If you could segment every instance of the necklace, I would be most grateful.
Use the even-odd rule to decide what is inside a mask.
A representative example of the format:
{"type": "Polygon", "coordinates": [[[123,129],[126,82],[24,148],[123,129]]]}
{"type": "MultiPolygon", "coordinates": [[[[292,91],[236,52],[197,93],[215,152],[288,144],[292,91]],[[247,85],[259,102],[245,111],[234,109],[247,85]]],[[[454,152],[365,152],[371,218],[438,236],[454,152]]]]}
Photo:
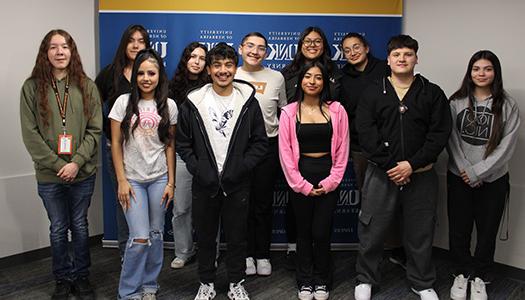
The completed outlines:
{"type": "Polygon", "coordinates": [[[307,105],[303,103],[302,105],[301,103],[301,105],[306,112],[310,115],[313,115],[318,107],[317,106],[313,106],[307,105]]]}

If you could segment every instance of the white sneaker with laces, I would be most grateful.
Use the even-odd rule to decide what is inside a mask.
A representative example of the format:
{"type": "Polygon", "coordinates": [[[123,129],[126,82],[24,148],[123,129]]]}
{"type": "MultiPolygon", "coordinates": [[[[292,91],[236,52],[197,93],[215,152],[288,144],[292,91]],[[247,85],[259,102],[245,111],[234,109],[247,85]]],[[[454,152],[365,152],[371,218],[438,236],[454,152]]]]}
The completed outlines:
{"type": "Polygon", "coordinates": [[[471,289],[470,300],[487,300],[488,298],[486,290],[486,284],[488,284],[488,282],[484,282],[481,278],[477,277],[472,281],[471,282],[471,289]]]}
{"type": "Polygon", "coordinates": [[[246,260],[246,267],[245,274],[248,276],[255,275],[257,272],[254,259],[253,257],[247,257],[246,260]]]}
{"type": "Polygon", "coordinates": [[[310,286],[301,286],[301,287],[298,291],[298,299],[303,300],[312,300],[314,296],[313,293],[313,288],[310,286]]]}
{"type": "Polygon", "coordinates": [[[229,290],[227,294],[230,300],[248,300],[250,299],[248,294],[243,285],[244,279],[237,283],[230,283],[229,288],[229,290]]]}
{"type": "Polygon", "coordinates": [[[319,300],[327,300],[329,297],[329,292],[326,285],[316,285],[315,287],[313,297],[314,295],[314,299],[319,300]]]}
{"type": "Polygon", "coordinates": [[[195,300],[209,300],[213,299],[216,295],[216,291],[214,289],[214,285],[213,283],[209,283],[205,284],[206,283],[201,283],[197,294],[194,299],[195,300]]]}
{"type": "Polygon", "coordinates": [[[256,268],[256,273],[261,276],[267,276],[271,275],[272,270],[272,266],[269,260],[270,259],[257,259],[256,262],[257,267],[256,268]]]}
{"type": "Polygon", "coordinates": [[[439,300],[439,298],[437,294],[433,288],[426,289],[422,290],[416,290],[413,288],[412,287],[412,291],[418,295],[419,295],[421,300],[439,300]]]}
{"type": "Polygon", "coordinates": [[[466,300],[467,296],[468,276],[466,279],[463,274],[459,274],[461,275],[455,276],[454,282],[450,290],[450,298],[454,300],[466,300]]]}
{"type": "Polygon", "coordinates": [[[156,294],[154,293],[144,293],[142,297],[142,300],[156,300],[157,298],[156,299],[156,294]]]}
{"type": "Polygon", "coordinates": [[[372,288],[371,284],[365,283],[361,283],[355,287],[354,294],[354,298],[357,300],[370,300],[371,298],[371,288],[372,288]]]}

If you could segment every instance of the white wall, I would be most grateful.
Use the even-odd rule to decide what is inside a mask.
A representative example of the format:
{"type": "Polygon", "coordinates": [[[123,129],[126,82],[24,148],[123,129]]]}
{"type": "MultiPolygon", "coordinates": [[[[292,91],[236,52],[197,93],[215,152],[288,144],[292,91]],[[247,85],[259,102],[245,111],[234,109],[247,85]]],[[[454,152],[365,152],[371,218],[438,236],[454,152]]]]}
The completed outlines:
{"type": "MultiPolygon", "coordinates": [[[[96,67],[95,24],[95,0],[50,0],[42,1],[19,0],[15,1],[2,1],[0,5],[0,36],[2,36],[2,62],[0,66],[0,102],[2,106],[0,113],[0,138],[2,142],[0,160],[0,239],[0,257],[3,257],[49,246],[48,228],[49,224],[41,201],[36,192],[36,184],[32,162],[21,140],[19,117],[19,94],[22,83],[31,73],[40,43],[46,33],[52,28],[62,28],[69,32],[77,43],[85,70],[92,79],[95,74],[96,67]]],[[[102,221],[102,196],[99,176],[89,215],[90,215],[90,235],[101,234],[103,230],[102,221]]]]}
{"type": "MultiPolygon", "coordinates": [[[[525,88],[523,84],[525,65],[524,53],[525,47],[524,35],[525,21],[525,1],[517,0],[494,1],[488,0],[443,0],[439,1],[419,0],[404,0],[404,32],[416,38],[420,45],[418,71],[442,87],[448,96],[457,89],[465,73],[468,61],[473,53],[481,49],[489,49],[496,53],[501,60],[503,71],[504,86],[509,93],[519,103],[522,122],[525,123],[525,88]]],[[[511,188],[510,211],[510,238],[507,242],[497,241],[496,261],[525,270],[525,172],[523,163],[525,146],[525,125],[522,125],[517,149],[510,164],[511,188]]],[[[448,250],[448,232],[445,195],[447,191],[442,183],[441,188],[441,201],[439,205],[439,224],[436,232],[435,245],[448,250]]],[[[445,163],[446,155],[440,161],[439,170],[444,184],[446,168],[445,163]]]]}

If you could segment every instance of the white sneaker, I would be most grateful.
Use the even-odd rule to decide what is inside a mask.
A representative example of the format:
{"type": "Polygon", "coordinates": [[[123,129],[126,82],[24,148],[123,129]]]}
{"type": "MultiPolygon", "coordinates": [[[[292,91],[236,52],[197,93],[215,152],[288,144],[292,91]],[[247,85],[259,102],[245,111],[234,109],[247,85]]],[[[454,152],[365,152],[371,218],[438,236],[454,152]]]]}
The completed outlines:
{"type": "Polygon", "coordinates": [[[466,300],[467,296],[467,292],[468,278],[465,278],[463,274],[459,274],[461,275],[455,276],[454,282],[450,290],[450,298],[454,300],[466,300]]]}
{"type": "Polygon", "coordinates": [[[156,294],[154,293],[145,293],[144,295],[143,293],[142,300],[156,300],[156,294]]]}
{"type": "Polygon", "coordinates": [[[314,295],[314,299],[319,300],[327,300],[329,297],[329,292],[326,285],[316,285],[315,287],[313,297],[314,295]]]}
{"type": "Polygon", "coordinates": [[[254,257],[247,257],[246,260],[246,267],[245,274],[248,276],[255,275],[257,272],[254,259],[252,258],[254,257]]]}
{"type": "Polygon", "coordinates": [[[471,291],[470,300],[487,300],[488,298],[486,291],[486,284],[489,282],[484,282],[481,278],[477,277],[472,281],[471,282],[471,291]]]}
{"type": "Polygon", "coordinates": [[[303,300],[312,300],[314,296],[313,294],[313,290],[311,286],[301,286],[301,287],[298,291],[298,299],[303,300]]]}
{"type": "Polygon", "coordinates": [[[172,269],[179,269],[184,267],[189,260],[184,259],[177,257],[175,257],[172,261],[170,266],[171,266],[172,269]]]}
{"type": "Polygon", "coordinates": [[[214,299],[215,295],[216,297],[216,292],[214,289],[214,285],[213,283],[209,283],[207,284],[201,283],[197,294],[194,299],[195,300],[209,300],[214,299]]]}
{"type": "Polygon", "coordinates": [[[372,288],[371,284],[366,283],[362,283],[358,285],[357,285],[354,290],[354,298],[357,300],[370,300],[371,298],[371,288],[372,288]]]}
{"type": "Polygon", "coordinates": [[[421,290],[418,291],[413,288],[412,287],[412,291],[418,295],[419,295],[421,300],[439,300],[439,298],[437,294],[433,288],[432,288],[421,290]]]}
{"type": "Polygon", "coordinates": [[[263,276],[267,276],[271,275],[272,270],[272,266],[269,260],[270,259],[257,259],[256,262],[257,268],[256,269],[257,274],[263,276]]]}
{"type": "Polygon", "coordinates": [[[242,284],[244,281],[244,279],[237,283],[230,283],[229,288],[229,290],[227,294],[230,300],[250,300],[249,296],[247,292],[242,284]]]}

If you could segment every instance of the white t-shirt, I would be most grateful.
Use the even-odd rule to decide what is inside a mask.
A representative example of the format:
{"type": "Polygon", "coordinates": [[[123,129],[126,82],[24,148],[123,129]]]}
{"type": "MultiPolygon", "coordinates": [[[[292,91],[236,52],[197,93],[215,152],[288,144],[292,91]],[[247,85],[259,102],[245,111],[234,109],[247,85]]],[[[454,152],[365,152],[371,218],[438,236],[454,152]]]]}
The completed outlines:
{"type": "MultiPolygon", "coordinates": [[[[158,128],[161,118],[158,114],[155,100],[140,100],[138,104],[140,118],[140,122],[128,141],[123,143],[123,157],[126,179],[142,182],[149,181],[159,177],[167,173],[167,165],[165,151],[165,144],[160,141],[158,134],[158,128]]],[[[108,117],[121,123],[125,116],[130,94],[123,94],[117,98],[108,117]]],[[[170,125],[176,124],[178,112],[176,104],[173,100],[168,98],[168,107],[169,111],[170,125]]],[[[135,114],[131,119],[130,131],[137,118],[135,114]]]]}
{"type": "Polygon", "coordinates": [[[254,85],[256,92],[255,96],[260,106],[265,124],[266,133],[268,137],[274,137],[278,135],[278,129],[279,121],[277,113],[279,109],[285,106],[287,102],[284,77],[281,73],[266,67],[259,71],[253,72],[244,71],[242,67],[237,69],[235,78],[247,81],[254,85]]]}
{"type": "Polygon", "coordinates": [[[235,125],[238,112],[235,112],[235,98],[240,96],[235,88],[230,96],[220,96],[212,89],[210,89],[210,96],[205,97],[208,114],[208,121],[207,127],[210,134],[210,141],[217,164],[218,171],[222,172],[223,167],[226,157],[229,144],[235,125]]]}

